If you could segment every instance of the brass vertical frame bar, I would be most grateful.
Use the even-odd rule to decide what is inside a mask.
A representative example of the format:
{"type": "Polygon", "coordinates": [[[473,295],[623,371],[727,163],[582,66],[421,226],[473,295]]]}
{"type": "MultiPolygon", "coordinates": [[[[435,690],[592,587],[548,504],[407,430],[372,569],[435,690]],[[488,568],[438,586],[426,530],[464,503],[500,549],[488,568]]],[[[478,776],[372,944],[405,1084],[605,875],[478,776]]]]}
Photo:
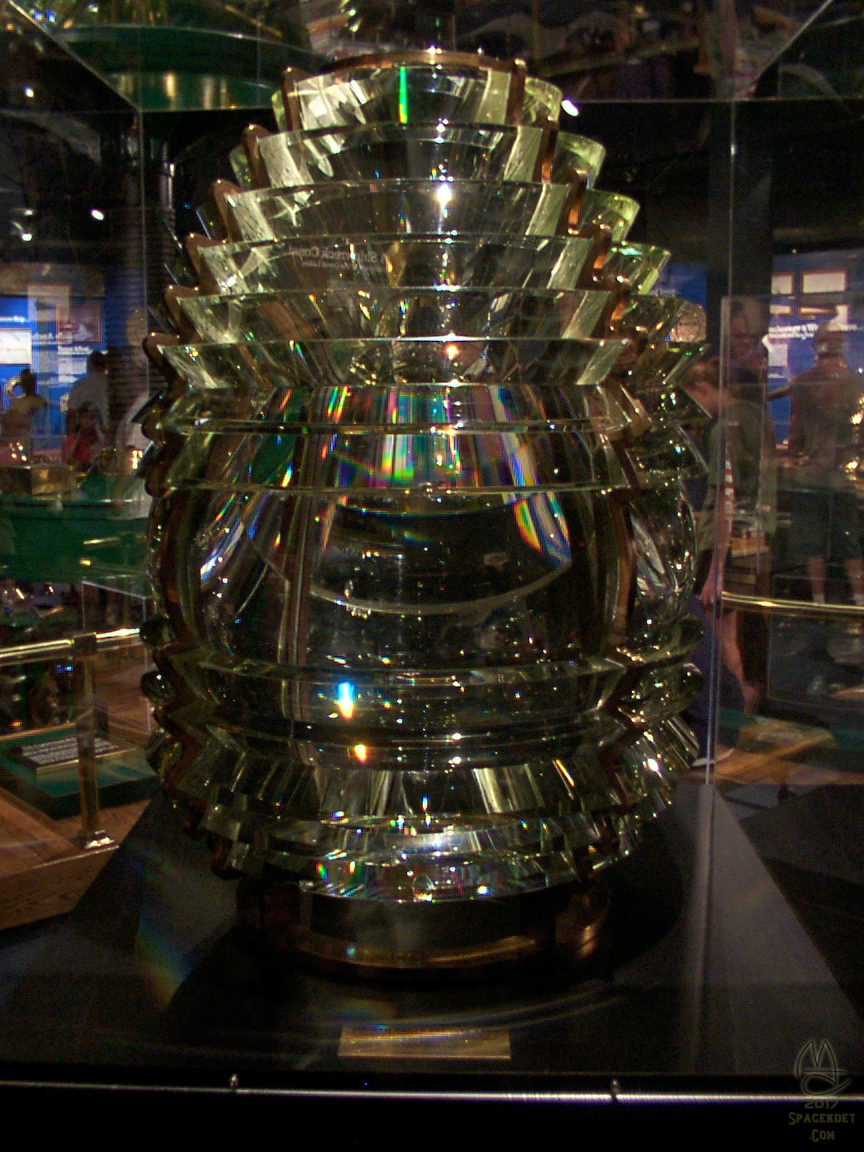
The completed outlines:
{"type": "Polygon", "coordinates": [[[85,847],[104,844],[106,838],[104,831],[99,828],[98,782],[97,776],[94,691],[93,686],[93,660],[96,650],[96,636],[92,633],[83,633],[73,639],[73,680],[75,725],[78,754],[78,776],[82,829],[81,836],[85,847]]]}

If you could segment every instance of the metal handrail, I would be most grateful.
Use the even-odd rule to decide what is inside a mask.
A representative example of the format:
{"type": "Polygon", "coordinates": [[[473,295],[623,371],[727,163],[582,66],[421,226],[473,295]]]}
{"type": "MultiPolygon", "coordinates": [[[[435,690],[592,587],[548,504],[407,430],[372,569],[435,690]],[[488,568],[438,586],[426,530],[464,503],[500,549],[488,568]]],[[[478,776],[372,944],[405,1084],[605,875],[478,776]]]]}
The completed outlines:
{"type": "Polygon", "coordinates": [[[95,704],[93,681],[93,658],[99,651],[111,651],[142,643],[138,628],[123,628],[103,633],[83,632],[67,637],[12,646],[0,650],[0,667],[53,659],[71,659],[73,676],[74,718],[78,756],[78,779],[82,828],[80,838],[83,848],[90,849],[112,846],[115,842],[100,826],[96,748],[95,704]]]}
{"type": "Polygon", "coordinates": [[[780,614],[793,618],[824,618],[858,620],[864,621],[864,606],[841,604],[819,604],[808,601],[780,599],[723,592],[721,599],[724,606],[762,612],[769,614],[780,614]]]}
{"type": "Polygon", "coordinates": [[[61,659],[73,654],[76,642],[82,636],[93,636],[97,651],[114,650],[142,643],[138,628],[123,628],[101,633],[79,633],[66,637],[11,646],[0,648],[0,667],[53,659],[61,659]]]}

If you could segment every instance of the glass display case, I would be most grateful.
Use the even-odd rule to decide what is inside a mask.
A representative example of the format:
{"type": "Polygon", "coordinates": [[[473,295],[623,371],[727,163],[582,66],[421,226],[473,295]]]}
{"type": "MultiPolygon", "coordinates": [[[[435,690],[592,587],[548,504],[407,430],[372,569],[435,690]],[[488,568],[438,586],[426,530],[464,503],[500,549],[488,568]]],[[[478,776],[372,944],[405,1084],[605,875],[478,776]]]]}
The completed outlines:
{"type": "MultiPolygon", "coordinates": [[[[181,301],[203,265],[223,281],[240,273],[230,252],[187,262],[181,240],[200,227],[213,180],[234,180],[247,121],[277,129],[269,99],[283,64],[315,70],[311,52],[390,47],[389,5],[299,5],[293,31],[252,5],[225,11],[179,72],[158,61],[193,42],[197,16],[141,34],[100,23],[96,6],[52,14],[5,4],[1,52],[8,66],[0,101],[0,380],[4,418],[27,393],[21,375],[31,369],[44,404],[24,431],[5,420],[0,478],[3,647],[0,651],[0,864],[0,1093],[26,1104],[28,1085],[79,1085],[185,1089],[197,1099],[242,1098],[263,1108],[275,1091],[310,1109],[340,1101],[396,1112],[429,1098],[512,1116],[515,1130],[529,1132],[541,1113],[557,1123],[574,1107],[651,1118],[662,1104],[761,1101],[784,1127],[823,1097],[841,1114],[859,1109],[864,1058],[864,988],[861,977],[864,798],[864,594],[859,503],[864,356],[860,203],[864,135],[856,51],[864,21],[861,4],[788,5],[773,18],[717,2],[676,23],[663,5],[637,13],[567,27],[566,52],[552,53],[553,6],[525,6],[524,20],[483,5],[408,7],[415,29],[445,31],[462,50],[513,43],[566,95],[561,128],[606,147],[600,184],[641,204],[629,240],[673,255],[651,292],[685,300],[717,400],[699,391],[697,364],[683,379],[704,412],[688,410],[709,468],[689,494],[697,507],[722,492],[728,520],[707,509],[702,522],[715,563],[696,585],[692,608],[706,635],[695,657],[706,686],[690,716],[702,739],[697,760],[641,846],[609,869],[610,911],[600,946],[588,960],[565,954],[482,977],[361,981],[272,958],[236,919],[235,884],[207,872],[214,844],[192,839],[142,761],[151,730],[138,682],[147,662],[136,632],[147,617],[148,496],[135,472],[145,443],[132,417],[165,383],[140,349],[146,331],[165,328],[164,289],[181,301]],[[104,372],[110,385],[100,441],[85,469],[75,465],[69,409],[72,385],[104,372]],[[232,64],[225,35],[249,40],[232,64]]],[[[291,183],[275,144],[264,147],[265,161],[291,183]]],[[[144,683],[158,711],[160,680],[151,670],[144,683]]]]}
{"type": "MultiPolygon", "coordinates": [[[[783,892],[799,910],[854,1004],[860,1002],[860,979],[842,941],[854,927],[861,743],[859,636],[861,629],[859,490],[862,362],[856,249],[828,249],[775,256],[772,295],[727,299],[723,358],[726,384],[723,418],[736,479],[735,516],[728,546],[723,607],[737,619],[732,628],[747,706],[715,766],[717,785],[783,892]]],[[[729,712],[721,694],[720,717],[729,712]]]]}

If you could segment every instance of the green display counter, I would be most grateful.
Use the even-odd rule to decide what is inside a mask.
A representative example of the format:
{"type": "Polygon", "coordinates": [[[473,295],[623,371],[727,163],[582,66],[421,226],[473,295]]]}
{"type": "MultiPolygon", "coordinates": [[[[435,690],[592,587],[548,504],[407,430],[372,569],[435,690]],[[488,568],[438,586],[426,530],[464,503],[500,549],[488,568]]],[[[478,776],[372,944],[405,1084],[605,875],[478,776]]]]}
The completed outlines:
{"type": "Polygon", "coordinates": [[[37,495],[0,493],[0,577],[19,581],[77,583],[84,581],[96,583],[121,577],[131,578],[143,588],[145,565],[146,530],[149,502],[136,478],[93,476],[71,494],[37,495]]]}

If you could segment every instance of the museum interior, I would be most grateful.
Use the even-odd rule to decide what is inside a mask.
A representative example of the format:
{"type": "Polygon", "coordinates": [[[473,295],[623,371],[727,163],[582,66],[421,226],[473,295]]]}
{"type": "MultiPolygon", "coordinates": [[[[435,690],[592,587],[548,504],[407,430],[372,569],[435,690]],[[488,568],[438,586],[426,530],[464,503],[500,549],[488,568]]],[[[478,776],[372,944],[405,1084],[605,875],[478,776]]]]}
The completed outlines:
{"type": "Polygon", "coordinates": [[[780,1103],[783,1116],[854,1115],[864,1076],[864,9],[861,0],[402,0],[0,0],[0,1098],[33,1103],[32,1092],[181,1091],[191,1097],[400,1108],[426,1099],[508,1113],[529,1132],[541,1106],[624,1117],[648,1106],[780,1103]]]}

